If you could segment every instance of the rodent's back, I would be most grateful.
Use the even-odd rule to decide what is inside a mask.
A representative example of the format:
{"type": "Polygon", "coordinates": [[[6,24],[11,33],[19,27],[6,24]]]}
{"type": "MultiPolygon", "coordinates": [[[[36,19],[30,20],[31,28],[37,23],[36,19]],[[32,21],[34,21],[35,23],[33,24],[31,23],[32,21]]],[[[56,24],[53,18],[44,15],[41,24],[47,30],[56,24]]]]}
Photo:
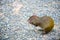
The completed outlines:
{"type": "Polygon", "coordinates": [[[47,16],[43,16],[42,18],[41,16],[42,24],[39,26],[42,27],[45,32],[47,33],[51,31],[54,26],[54,21],[51,17],[47,16]]]}

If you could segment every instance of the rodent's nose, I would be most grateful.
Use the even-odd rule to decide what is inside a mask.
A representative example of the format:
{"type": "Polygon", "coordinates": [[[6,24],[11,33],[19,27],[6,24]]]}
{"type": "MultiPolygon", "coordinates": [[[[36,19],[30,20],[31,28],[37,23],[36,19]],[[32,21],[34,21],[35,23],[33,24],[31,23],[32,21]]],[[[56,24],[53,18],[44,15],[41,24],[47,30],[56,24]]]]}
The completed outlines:
{"type": "Polygon", "coordinates": [[[31,20],[30,19],[26,20],[30,23],[31,23],[31,20]]]}

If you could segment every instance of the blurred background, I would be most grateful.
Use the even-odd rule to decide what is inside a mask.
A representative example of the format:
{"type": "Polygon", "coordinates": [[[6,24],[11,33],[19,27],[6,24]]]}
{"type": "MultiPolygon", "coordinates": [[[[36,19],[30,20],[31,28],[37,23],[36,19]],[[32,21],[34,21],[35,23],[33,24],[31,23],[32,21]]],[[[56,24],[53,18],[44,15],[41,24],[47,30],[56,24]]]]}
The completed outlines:
{"type": "Polygon", "coordinates": [[[0,0],[0,40],[60,40],[60,0],[0,0]],[[33,30],[38,30],[34,27],[35,26],[30,24],[26,21],[28,20],[30,16],[33,16],[31,15],[36,15],[40,17],[46,15],[51,16],[54,20],[55,24],[53,29],[49,34],[43,35],[42,35],[40,31],[35,31],[33,30]]]}

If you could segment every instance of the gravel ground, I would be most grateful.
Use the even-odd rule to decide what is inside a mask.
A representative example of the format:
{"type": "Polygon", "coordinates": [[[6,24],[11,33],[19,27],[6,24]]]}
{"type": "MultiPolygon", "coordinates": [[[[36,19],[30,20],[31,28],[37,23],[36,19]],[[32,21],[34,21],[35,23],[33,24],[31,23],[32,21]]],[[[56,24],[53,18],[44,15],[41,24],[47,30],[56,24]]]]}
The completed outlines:
{"type": "Polygon", "coordinates": [[[59,40],[60,38],[60,0],[0,0],[0,40],[59,40]],[[40,17],[46,15],[50,16],[54,19],[55,23],[55,25],[52,31],[48,34],[42,35],[42,32],[38,31],[37,32],[38,28],[35,28],[35,26],[28,23],[27,20],[28,20],[30,16],[33,16],[31,15],[36,15],[40,17]]]}

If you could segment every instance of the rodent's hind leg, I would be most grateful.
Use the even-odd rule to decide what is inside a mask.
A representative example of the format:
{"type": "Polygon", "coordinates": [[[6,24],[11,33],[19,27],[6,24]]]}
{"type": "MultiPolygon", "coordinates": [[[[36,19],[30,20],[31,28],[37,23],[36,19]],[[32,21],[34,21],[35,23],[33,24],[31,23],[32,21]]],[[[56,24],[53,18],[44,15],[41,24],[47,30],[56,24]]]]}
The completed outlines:
{"type": "Polygon", "coordinates": [[[42,31],[42,34],[49,34],[42,29],[40,29],[37,31],[42,31]]]}

